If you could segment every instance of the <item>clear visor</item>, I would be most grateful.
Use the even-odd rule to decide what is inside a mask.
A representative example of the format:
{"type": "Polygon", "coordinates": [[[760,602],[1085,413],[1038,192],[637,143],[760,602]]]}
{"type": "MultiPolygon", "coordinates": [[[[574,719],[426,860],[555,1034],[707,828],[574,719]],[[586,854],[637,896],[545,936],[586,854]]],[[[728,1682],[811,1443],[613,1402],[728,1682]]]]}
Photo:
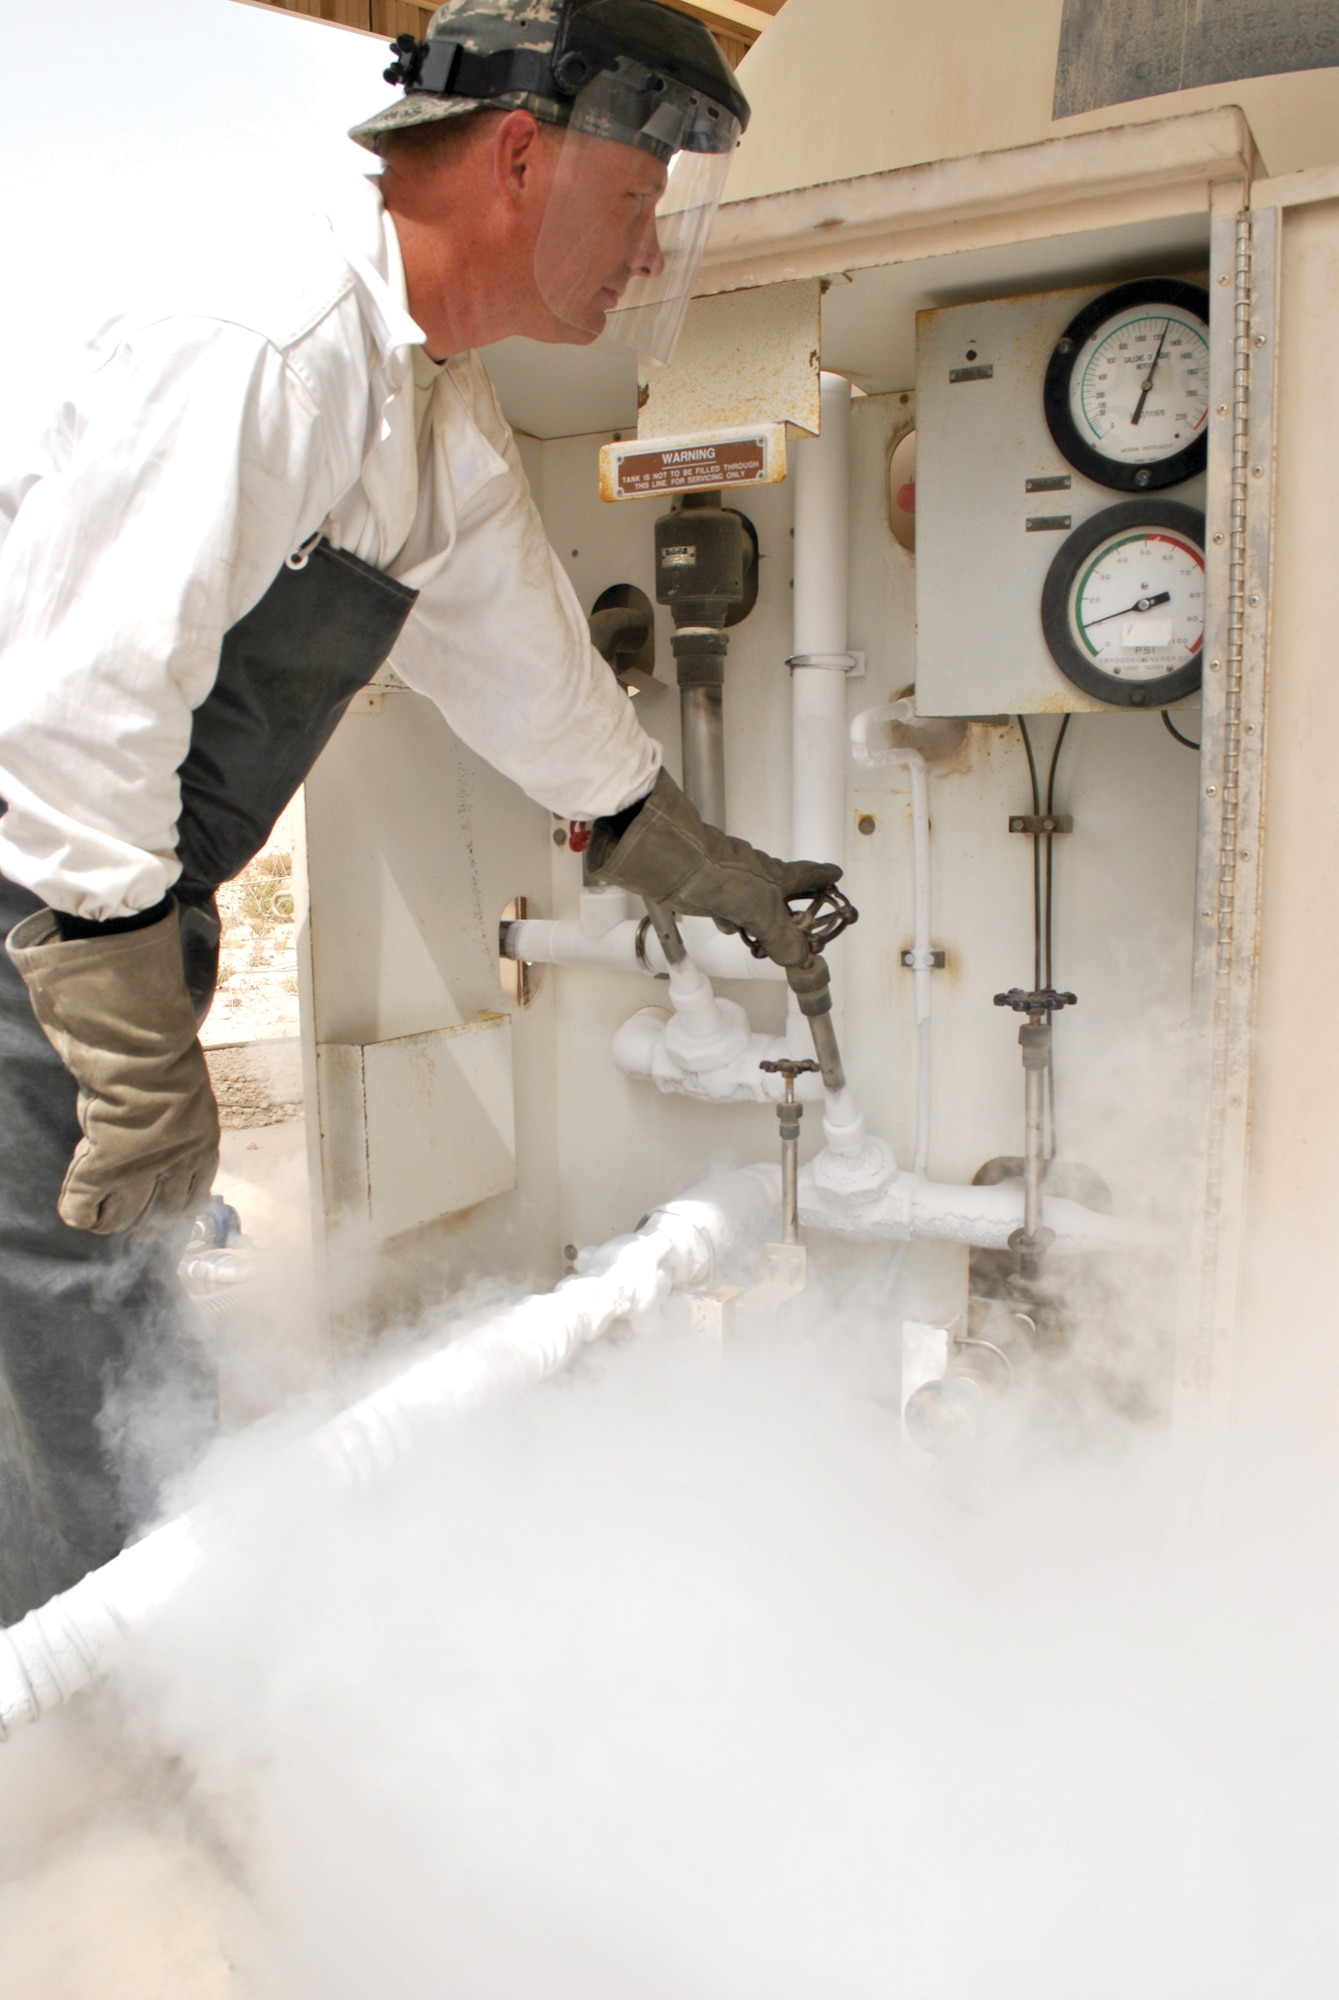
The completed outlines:
{"type": "Polygon", "coordinates": [[[624,75],[604,72],[578,96],[564,136],[535,253],[536,280],[547,307],[580,339],[634,348],[642,357],[665,365],[670,359],[725,182],[739,127],[730,113],[691,92],[655,78],[659,89],[633,88],[624,75]]]}

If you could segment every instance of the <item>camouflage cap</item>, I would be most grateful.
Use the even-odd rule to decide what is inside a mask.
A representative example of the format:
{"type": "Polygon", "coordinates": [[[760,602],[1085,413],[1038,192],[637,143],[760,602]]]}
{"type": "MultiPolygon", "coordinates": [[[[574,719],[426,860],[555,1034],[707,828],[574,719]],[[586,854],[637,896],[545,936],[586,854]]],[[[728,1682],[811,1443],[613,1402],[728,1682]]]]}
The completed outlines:
{"type": "MultiPolygon", "coordinates": [[[[563,0],[447,0],[430,18],[426,41],[453,41],[477,55],[491,55],[508,50],[525,49],[546,55],[554,48],[563,9],[563,0]]],[[[397,130],[459,116],[484,108],[485,99],[410,91],[388,107],[351,129],[348,137],[369,150],[379,153],[382,136],[397,130]]],[[[554,99],[519,90],[485,100],[489,109],[525,109],[549,123],[566,123],[570,106],[554,99]]]]}

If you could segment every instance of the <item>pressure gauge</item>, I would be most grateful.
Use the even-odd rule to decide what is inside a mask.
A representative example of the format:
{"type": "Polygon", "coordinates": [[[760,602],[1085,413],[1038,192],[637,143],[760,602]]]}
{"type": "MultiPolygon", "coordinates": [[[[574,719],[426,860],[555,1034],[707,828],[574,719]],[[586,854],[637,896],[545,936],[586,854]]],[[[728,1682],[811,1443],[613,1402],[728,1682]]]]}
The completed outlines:
{"type": "Polygon", "coordinates": [[[1073,319],[1051,355],[1044,386],[1044,408],[1052,438],[1071,465],[1096,482],[1125,491],[1158,490],[1186,480],[1205,468],[1207,451],[1209,300],[1203,288],[1177,280],[1147,279],[1119,285],[1096,298],[1073,319]]]}
{"type": "Polygon", "coordinates": [[[1181,502],[1133,499],[1104,509],[1072,532],[1058,550],[1045,580],[1041,606],[1042,629],[1055,663],[1071,682],[1095,699],[1122,706],[1160,708],[1193,692],[1200,685],[1205,613],[1204,516],[1181,502]]]}

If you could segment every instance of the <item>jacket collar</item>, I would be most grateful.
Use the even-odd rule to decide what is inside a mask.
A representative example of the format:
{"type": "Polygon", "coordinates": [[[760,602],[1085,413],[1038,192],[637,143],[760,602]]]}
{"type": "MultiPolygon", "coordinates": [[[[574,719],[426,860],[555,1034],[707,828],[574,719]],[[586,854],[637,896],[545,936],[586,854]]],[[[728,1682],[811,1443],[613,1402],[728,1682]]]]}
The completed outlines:
{"type": "Polygon", "coordinates": [[[425,344],[426,335],[408,312],[405,275],[396,231],[382,200],[377,176],[364,176],[346,192],[327,219],[353,275],[367,325],[383,362],[397,350],[425,344]]]}

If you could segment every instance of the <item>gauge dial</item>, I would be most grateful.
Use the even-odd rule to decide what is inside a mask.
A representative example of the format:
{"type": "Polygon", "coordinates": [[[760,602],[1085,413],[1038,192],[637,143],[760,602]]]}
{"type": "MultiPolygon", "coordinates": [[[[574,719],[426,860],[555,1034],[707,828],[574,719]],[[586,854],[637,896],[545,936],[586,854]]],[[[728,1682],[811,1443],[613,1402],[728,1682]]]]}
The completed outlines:
{"type": "Polygon", "coordinates": [[[1208,296],[1201,288],[1172,280],[1142,280],[1114,288],[1090,303],[1071,323],[1052,354],[1043,395],[1051,435],[1070,463],[1097,482],[1123,489],[1153,490],[1181,482],[1202,469],[1206,458],[1209,353],[1208,296]]]}
{"type": "Polygon", "coordinates": [[[1200,512],[1175,502],[1131,501],[1103,510],[1072,533],[1055,556],[1043,590],[1042,625],[1052,656],[1066,677],[1093,697],[1122,706],[1163,706],[1193,691],[1200,683],[1205,614],[1204,521],[1200,512]]]}

